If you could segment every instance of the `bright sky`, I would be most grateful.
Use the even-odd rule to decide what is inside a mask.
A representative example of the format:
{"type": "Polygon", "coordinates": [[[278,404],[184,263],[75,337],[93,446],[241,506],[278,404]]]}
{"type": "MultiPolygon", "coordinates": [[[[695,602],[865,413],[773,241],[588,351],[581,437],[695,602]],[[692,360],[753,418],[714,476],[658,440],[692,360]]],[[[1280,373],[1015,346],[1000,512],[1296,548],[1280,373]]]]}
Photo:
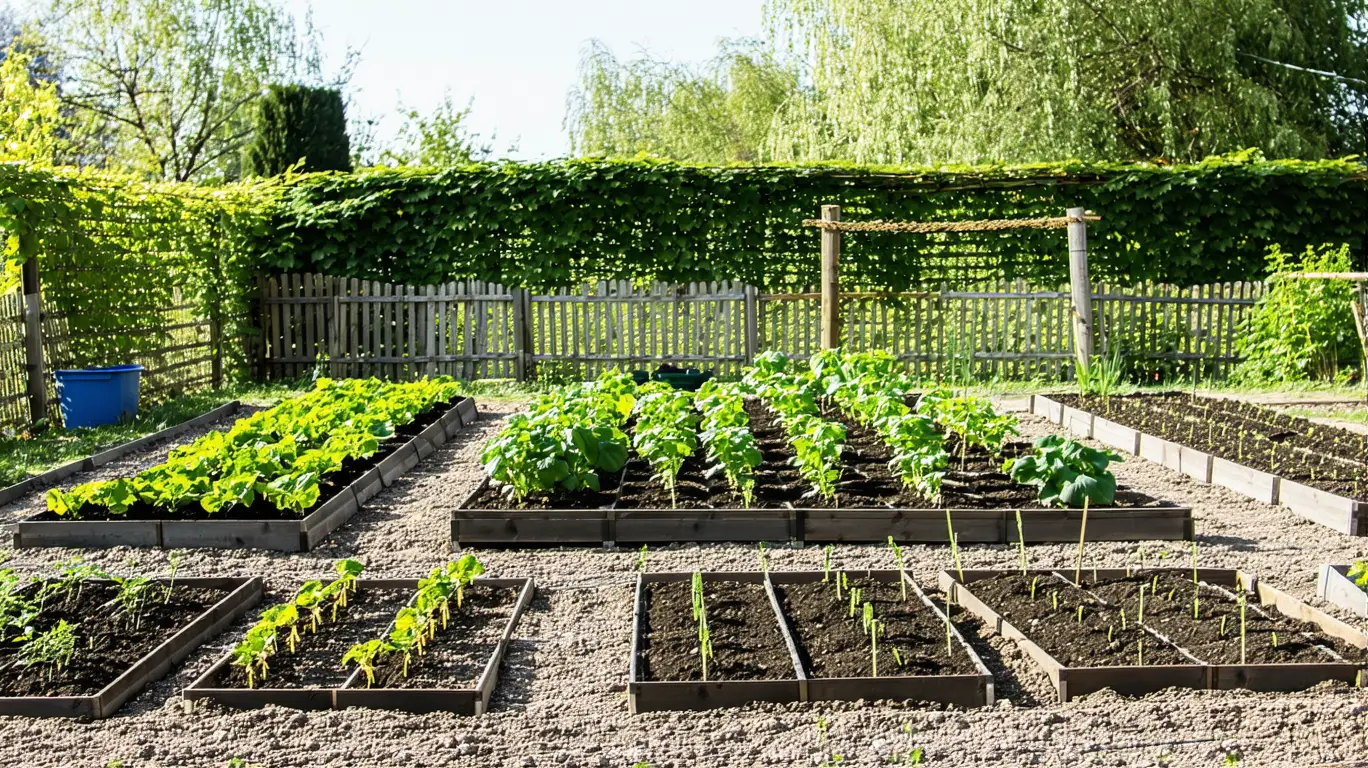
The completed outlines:
{"type": "MultiPolygon", "coordinates": [[[[600,38],[619,59],[631,58],[644,49],[656,57],[679,61],[703,61],[715,55],[719,39],[761,35],[761,0],[437,0],[314,0],[314,22],[322,31],[334,66],[347,46],[362,48],[362,58],[351,85],[359,91],[352,100],[366,115],[387,116],[378,127],[381,139],[391,136],[400,123],[393,115],[399,102],[428,113],[449,90],[458,107],[472,100],[471,129],[486,139],[495,133],[495,156],[542,160],[569,154],[569,142],[563,127],[567,94],[576,81],[579,60],[589,39],[600,38]],[[506,152],[515,143],[517,152],[506,152]]],[[[286,0],[286,6],[302,19],[307,0],[286,0]]]]}

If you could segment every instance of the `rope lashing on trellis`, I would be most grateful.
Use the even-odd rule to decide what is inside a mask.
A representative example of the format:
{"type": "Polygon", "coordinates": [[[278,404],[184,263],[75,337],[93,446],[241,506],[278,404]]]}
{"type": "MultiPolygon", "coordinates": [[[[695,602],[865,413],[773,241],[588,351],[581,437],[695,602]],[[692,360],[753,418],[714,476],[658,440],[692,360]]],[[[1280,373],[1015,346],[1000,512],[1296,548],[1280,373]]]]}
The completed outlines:
{"type": "MultiPolygon", "coordinates": [[[[1057,217],[1026,219],[986,220],[951,222],[896,222],[874,221],[863,222],[814,219],[803,220],[803,226],[819,228],[827,231],[852,232],[914,233],[918,234],[968,232],[991,232],[1021,229],[1051,229],[1064,228],[1081,220],[1074,217],[1057,217]]],[[[1100,216],[1085,216],[1082,220],[1089,222],[1101,221],[1100,216]]]]}

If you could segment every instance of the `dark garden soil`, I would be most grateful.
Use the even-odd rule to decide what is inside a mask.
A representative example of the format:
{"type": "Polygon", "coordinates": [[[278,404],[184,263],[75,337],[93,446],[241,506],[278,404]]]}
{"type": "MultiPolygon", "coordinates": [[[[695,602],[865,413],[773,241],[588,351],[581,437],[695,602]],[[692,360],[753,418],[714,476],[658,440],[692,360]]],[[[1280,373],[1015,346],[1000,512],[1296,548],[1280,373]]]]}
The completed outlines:
{"type": "Polygon", "coordinates": [[[600,488],[598,492],[583,490],[572,492],[561,491],[547,495],[534,495],[520,501],[504,493],[503,489],[488,484],[464,507],[470,509],[524,510],[582,510],[605,509],[611,507],[618,497],[618,488],[623,472],[610,473],[599,473],[600,488]]]}
{"type": "Polygon", "coordinates": [[[21,645],[11,642],[0,645],[0,696],[93,696],[149,653],[229,594],[228,590],[173,586],[168,597],[161,591],[145,602],[139,620],[130,619],[114,601],[119,587],[106,582],[88,582],[69,598],[60,602],[54,597],[48,600],[34,626],[36,632],[45,632],[63,620],[74,626],[75,641],[74,652],[67,664],[57,671],[47,663],[25,667],[20,654],[21,645]]]}
{"type": "MultiPolygon", "coordinates": [[[[1141,586],[1145,589],[1143,623],[1203,661],[1215,664],[1241,664],[1241,634],[1240,609],[1231,592],[1201,584],[1200,593],[1192,581],[1172,574],[1138,572],[1131,577],[1084,584],[1085,588],[1113,606],[1125,606],[1131,615],[1138,611],[1141,586]],[[1193,614],[1195,593],[1197,597],[1197,619],[1193,614]]],[[[1346,658],[1359,659],[1364,654],[1320,633],[1317,627],[1269,612],[1257,605],[1254,601],[1247,605],[1245,611],[1245,663],[1329,663],[1337,660],[1323,649],[1326,645],[1336,647],[1346,658]]]]}
{"type": "MultiPolygon", "coordinates": [[[[677,478],[674,506],[668,490],[645,460],[634,457],[628,465],[618,509],[745,509],[743,499],[733,491],[722,471],[707,477],[709,466],[705,447],[701,446],[686,460],[677,478]]],[[[773,508],[829,506],[813,497],[805,497],[808,487],[798,470],[789,462],[793,454],[784,432],[771,412],[757,400],[748,399],[746,405],[752,434],[762,455],[762,463],[755,471],[755,485],[751,508],[773,508]]]]}
{"type": "MultiPolygon", "coordinates": [[[[766,591],[761,583],[707,581],[704,588],[707,620],[714,654],[708,661],[708,681],[784,680],[796,677],[792,662],[766,591]]],[[[691,583],[687,581],[647,583],[643,638],[642,679],[657,681],[699,681],[703,680],[699,651],[698,626],[693,617],[691,583]]]]}
{"type": "Polygon", "coordinates": [[[376,667],[376,682],[374,687],[412,689],[468,689],[475,686],[495,651],[518,597],[516,588],[474,585],[466,589],[461,607],[451,606],[448,626],[444,629],[439,627],[435,636],[427,645],[422,656],[415,656],[409,660],[408,675],[404,676],[402,654],[392,654],[376,667]]]}
{"type": "MultiPolygon", "coordinates": [[[[838,484],[838,497],[841,508],[939,508],[962,509],[1041,509],[1036,487],[1015,483],[1003,469],[1005,461],[1033,452],[1032,446],[1023,440],[1004,442],[1002,456],[995,456],[978,446],[969,446],[961,456],[962,443],[955,435],[946,440],[946,451],[952,456],[943,482],[939,503],[934,505],[907,491],[906,486],[890,467],[891,453],[881,437],[873,430],[837,412],[831,412],[825,418],[844,424],[847,432],[847,442],[842,457],[842,479],[838,484]]],[[[1119,486],[1110,508],[1155,507],[1168,505],[1126,486],[1119,486]]]]}
{"type": "MultiPolygon", "coordinates": [[[[339,609],[336,620],[332,620],[330,611],[325,611],[324,621],[315,633],[301,626],[300,640],[292,654],[285,645],[269,661],[267,679],[253,681],[256,688],[280,689],[339,688],[355,669],[354,665],[343,669],[341,660],[349,648],[358,643],[386,636],[389,626],[398,610],[406,605],[414,591],[406,589],[370,589],[362,588],[348,598],[348,606],[339,609]]],[[[211,686],[247,688],[246,674],[240,666],[230,666],[211,686]]]]}
{"type": "Polygon", "coordinates": [[[1032,599],[1032,577],[1017,575],[1002,575],[968,584],[968,590],[982,602],[991,608],[1066,667],[1191,664],[1195,662],[1183,656],[1171,645],[1137,627],[1133,607],[1126,608],[1125,628],[1118,607],[1108,606],[1069,583],[1050,575],[1039,575],[1032,599]],[[1081,623],[1077,611],[1081,605],[1083,610],[1081,623]]]}
{"type": "MultiPolygon", "coordinates": [[[[249,507],[236,507],[213,514],[207,512],[197,503],[184,505],[174,510],[161,509],[141,501],[130,507],[125,514],[111,514],[107,509],[92,505],[82,508],[80,521],[128,520],[288,520],[301,519],[319,508],[443,416],[467,398],[459,396],[444,403],[439,403],[417,416],[413,422],[397,428],[393,437],[380,443],[377,453],[364,459],[346,459],[338,471],[325,475],[320,482],[320,496],[313,506],[298,513],[279,509],[261,496],[249,507]]],[[[29,519],[35,521],[62,521],[71,519],[46,511],[29,519]]]]}
{"type": "Polygon", "coordinates": [[[1368,500],[1368,437],[1246,403],[1217,398],[1197,397],[1182,393],[1128,395],[1106,398],[1060,395],[1051,397],[1066,405],[1078,408],[1139,431],[1318,489],[1360,500],[1368,500]]]}
{"type": "MultiPolygon", "coordinates": [[[[861,606],[856,605],[853,617],[848,591],[837,597],[834,583],[776,584],[775,589],[809,678],[870,677],[873,672],[871,639],[863,627],[861,606]]],[[[859,601],[873,604],[875,617],[885,626],[877,645],[879,677],[974,674],[978,672],[958,642],[952,641],[947,652],[946,624],[910,590],[905,598],[897,585],[857,577],[849,580],[849,588],[863,590],[859,601]]]]}

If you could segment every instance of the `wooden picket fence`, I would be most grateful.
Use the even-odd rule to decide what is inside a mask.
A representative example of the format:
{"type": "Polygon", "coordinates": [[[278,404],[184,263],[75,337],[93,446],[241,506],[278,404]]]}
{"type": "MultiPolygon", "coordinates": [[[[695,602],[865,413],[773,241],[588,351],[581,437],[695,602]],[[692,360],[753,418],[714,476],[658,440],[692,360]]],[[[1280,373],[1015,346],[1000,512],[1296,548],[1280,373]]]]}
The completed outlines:
{"type": "MultiPolygon", "coordinates": [[[[814,290],[767,294],[734,282],[638,285],[618,280],[539,294],[472,279],[433,286],[405,286],[309,274],[293,274],[264,279],[259,323],[265,334],[260,369],[268,378],[294,378],[321,366],[332,376],[377,376],[394,380],[441,374],[465,378],[584,378],[610,367],[647,368],[662,363],[705,368],[724,376],[735,375],[759,353],[773,349],[803,359],[819,348],[820,294],[814,290]]],[[[908,292],[850,291],[842,295],[844,346],[849,349],[886,349],[908,363],[910,371],[927,377],[972,376],[1010,379],[1063,378],[1072,370],[1073,346],[1068,287],[1047,290],[1016,282],[908,292]]],[[[1180,361],[1203,366],[1204,375],[1222,375],[1239,360],[1235,343],[1239,329],[1262,291],[1262,283],[1227,283],[1184,288],[1156,285],[1095,285],[1094,315],[1101,352],[1118,346],[1128,359],[1180,361]]]]}

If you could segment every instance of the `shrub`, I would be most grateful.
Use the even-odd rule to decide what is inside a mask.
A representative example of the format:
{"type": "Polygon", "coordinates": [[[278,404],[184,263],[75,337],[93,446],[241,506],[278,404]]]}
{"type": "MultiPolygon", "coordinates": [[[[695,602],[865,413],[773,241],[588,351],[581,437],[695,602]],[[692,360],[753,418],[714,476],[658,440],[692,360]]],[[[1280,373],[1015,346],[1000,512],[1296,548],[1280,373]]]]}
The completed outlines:
{"type": "Polygon", "coordinates": [[[351,161],[342,96],[338,90],[297,85],[271,86],[260,102],[253,141],[246,150],[245,165],[248,174],[258,176],[276,176],[303,160],[301,171],[351,171],[351,161]]]}
{"type": "Polygon", "coordinates": [[[1349,272],[1353,267],[1348,246],[1324,246],[1309,247],[1300,255],[1289,254],[1276,245],[1269,250],[1270,288],[1255,308],[1246,330],[1239,339],[1239,351],[1246,359],[1234,372],[1236,379],[1249,382],[1266,381],[1278,382],[1333,379],[1356,367],[1360,357],[1360,349],[1350,305],[1356,287],[1347,281],[1303,279],[1279,279],[1279,275],[1297,271],[1316,272],[1349,272]]]}

